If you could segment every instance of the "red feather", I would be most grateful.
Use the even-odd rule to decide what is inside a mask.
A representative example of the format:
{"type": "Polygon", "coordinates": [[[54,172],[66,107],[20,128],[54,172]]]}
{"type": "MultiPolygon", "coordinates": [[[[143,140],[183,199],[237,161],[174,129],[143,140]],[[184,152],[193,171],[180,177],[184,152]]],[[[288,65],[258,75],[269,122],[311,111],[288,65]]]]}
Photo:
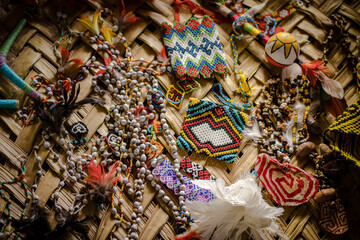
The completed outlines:
{"type": "Polygon", "coordinates": [[[103,74],[107,72],[104,70],[100,70],[96,72],[96,75],[103,74]]]}
{"type": "Polygon", "coordinates": [[[62,61],[67,62],[69,59],[69,51],[61,46],[58,48],[60,48],[61,58],[62,56],[62,61]]]}
{"type": "Polygon", "coordinates": [[[125,5],[123,0],[121,0],[120,3],[119,8],[120,16],[125,16],[126,12],[125,5]]]}
{"type": "Polygon", "coordinates": [[[321,60],[313,60],[313,61],[309,63],[307,62],[301,63],[300,65],[302,69],[302,73],[308,77],[310,81],[312,86],[315,87],[318,80],[318,71],[321,71],[328,75],[329,71],[327,67],[322,65],[323,64],[321,60]]]}
{"type": "Polygon", "coordinates": [[[115,177],[113,181],[112,182],[113,177],[113,173],[115,172],[118,165],[118,163],[113,164],[107,173],[106,174],[104,168],[100,165],[96,163],[93,163],[88,166],[88,177],[84,180],[87,181],[91,185],[94,187],[98,187],[102,186],[106,188],[110,187],[119,180],[119,176],[115,177]]]}
{"type": "Polygon", "coordinates": [[[131,12],[130,12],[126,14],[125,17],[125,23],[128,25],[130,25],[139,21],[142,18],[137,17],[131,12]]]}
{"type": "Polygon", "coordinates": [[[340,99],[330,96],[331,97],[327,100],[325,102],[326,109],[336,118],[340,115],[346,110],[347,106],[347,104],[345,98],[341,99],[340,99]]]}
{"type": "Polygon", "coordinates": [[[142,107],[136,107],[134,114],[136,116],[138,116],[142,110],[144,108],[142,107]]]}
{"type": "Polygon", "coordinates": [[[76,59],[72,59],[71,62],[73,62],[78,66],[82,66],[83,64],[83,63],[82,59],[78,58],[74,58],[76,59]]]}
{"type": "Polygon", "coordinates": [[[179,236],[175,237],[175,240],[201,240],[202,238],[197,232],[193,231],[191,231],[191,232],[185,235],[181,236],[179,236]]]}
{"type": "Polygon", "coordinates": [[[167,48],[163,47],[159,54],[158,53],[157,58],[160,62],[167,63],[169,59],[168,58],[166,53],[166,49],[167,48]]]}
{"type": "Polygon", "coordinates": [[[111,56],[110,58],[109,54],[105,53],[104,56],[104,61],[106,66],[108,66],[109,65],[111,61],[111,56]]]}

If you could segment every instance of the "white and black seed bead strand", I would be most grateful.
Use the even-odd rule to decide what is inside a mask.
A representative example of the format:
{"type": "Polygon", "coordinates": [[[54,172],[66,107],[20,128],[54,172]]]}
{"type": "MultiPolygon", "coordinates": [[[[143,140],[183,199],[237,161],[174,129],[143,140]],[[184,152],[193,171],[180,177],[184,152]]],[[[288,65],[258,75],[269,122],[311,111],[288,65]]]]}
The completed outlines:
{"type": "MultiPolygon", "coordinates": [[[[128,110],[131,104],[124,88],[128,82],[130,88],[136,93],[138,98],[141,96],[141,92],[133,88],[137,86],[141,89],[144,85],[144,83],[138,83],[134,78],[143,76],[147,79],[154,71],[150,66],[145,73],[135,66],[128,72],[121,69],[131,64],[131,55],[130,48],[126,48],[125,59],[118,64],[113,60],[106,69],[106,73],[93,77],[92,85],[94,86],[94,91],[102,95],[106,92],[96,85],[99,79],[103,80],[108,90],[112,93],[116,94],[116,99],[126,101],[119,105],[112,107],[116,121],[113,125],[109,123],[109,129],[116,132],[116,131],[120,125],[126,125],[130,123],[129,119],[125,120],[123,116],[119,115],[117,110],[121,108],[128,110]],[[118,70],[121,74],[115,78],[112,78],[110,73],[113,69],[118,70]],[[120,122],[117,126],[116,122],[120,122]]],[[[175,142],[169,132],[170,131],[165,131],[168,133],[167,138],[172,145],[172,152],[175,160],[177,176],[179,177],[182,184],[180,195],[180,206],[184,212],[184,201],[185,191],[184,179],[179,172],[179,163],[175,142]]],[[[153,180],[153,177],[150,171],[146,169],[146,165],[144,161],[144,165],[140,169],[133,188],[126,178],[123,180],[129,194],[133,194],[137,187],[143,188],[144,180],[146,180],[142,178],[144,170],[148,180],[153,180]]],[[[174,212],[177,221],[186,221],[186,219],[181,219],[174,203],[170,199],[170,198],[164,195],[164,192],[159,185],[153,183],[157,182],[152,181],[152,184],[162,197],[164,202],[168,203],[174,212]]],[[[141,214],[137,215],[138,209],[142,212],[141,202],[135,201],[134,204],[134,211],[132,215],[135,219],[135,223],[139,223],[141,220],[141,214]]],[[[129,223],[129,239],[137,239],[137,226],[135,226],[133,221],[133,224],[129,223]]],[[[152,93],[156,94],[158,86],[156,80],[152,77],[153,83],[153,92],[148,91],[147,100],[151,103],[152,93]]],[[[164,128],[168,129],[165,118],[165,104],[161,100],[161,109],[162,123],[165,124],[164,128]]],[[[98,45],[98,50],[105,50],[109,47],[105,42],[102,46],[98,45]]],[[[125,163],[121,163],[120,167],[123,171],[127,171],[129,167],[125,163]]],[[[136,191],[135,194],[138,194],[138,198],[142,200],[142,195],[141,191],[136,191]]],[[[100,65],[92,58],[95,68],[100,65]]],[[[125,133],[121,130],[119,128],[118,133],[120,136],[125,133]]],[[[120,41],[125,44],[126,40],[123,36],[120,41]]],[[[127,149],[124,145],[120,147],[120,151],[127,149]]],[[[149,104],[149,109],[152,111],[155,107],[149,104]]],[[[119,54],[116,50],[112,52],[115,56],[119,54]]],[[[156,117],[152,112],[149,117],[151,118],[156,117]]],[[[94,42],[97,40],[90,38],[90,42],[94,42]]],[[[151,86],[147,85],[147,90],[151,90],[151,86]]],[[[109,162],[102,161],[102,166],[109,162]]],[[[162,68],[161,72],[166,71],[166,68],[162,68]]],[[[125,155],[124,158],[128,157],[126,153],[122,153],[125,155]]],[[[111,117],[106,117],[108,122],[111,117]]],[[[114,55],[112,59],[117,59],[114,55]]],[[[138,62],[142,63],[141,58],[138,62]]],[[[101,35],[99,39],[103,39],[101,35]]],[[[134,165],[138,165],[136,161],[134,165]]],[[[112,209],[114,213],[116,209],[112,209]]],[[[144,129],[145,133],[146,135],[146,129],[144,129]]],[[[156,62],[154,65],[156,68],[156,62]]],[[[133,142],[138,142],[134,140],[133,142]]]]}
{"type": "MultiPolygon", "coordinates": [[[[74,157],[74,146],[70,143],[70,139],[67,133],[65,133],[67,138],[66,142],[64,138],[60,138],[59,142],[62,147],[66,150],[66,159],[67,161],[65,165],[59,162],[60,170],[64,177],[59,183],[58,187],[55,191],[53,195],[54,200],[54,204],[57,214],[61,214],[63,208],[58,204],[58,200],[60,196],[61,189],[65,187],[67,178],[73,185],[77,182],[85,182],[81,180],[87,176],[82,167],[83,164],[87,161],[80,156],[74,157]]],[[[70,214],[75,214],[77,213],[86,206],[88,202],[87,197],[86,199],[87,193],[83,194],[77,194],[72,205],[68,210],[70,214]]],[[[52,150],[54,157],[56,153],[52,150]]]]}

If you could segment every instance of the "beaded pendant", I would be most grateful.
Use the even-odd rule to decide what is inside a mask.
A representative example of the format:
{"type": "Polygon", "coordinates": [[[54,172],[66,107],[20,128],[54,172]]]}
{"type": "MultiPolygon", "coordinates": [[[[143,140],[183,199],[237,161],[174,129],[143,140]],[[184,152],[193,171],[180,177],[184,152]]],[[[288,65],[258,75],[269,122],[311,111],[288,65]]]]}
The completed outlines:
{"type": "Polygon", "coordinates": [[[82,138],[83,136],[87,134],[89,130],[88,129],[86,125],[82,122],[76,122],[70,126],[69,131],[72,136],[74,136],[75,140],[71,141],[71,143],[78,146],[78,145],[82,145],[84,143],[89,139],[87,138],[82,138]]]}
{"type": "Polygon", "coordinates": [[[178,84],[179,88],[185,92],[190,92],[200,87],[200,84],[194,79],[198,79],[201,77],[207,79],[215,77],[216,75],[224,78],[227,73],[227,67],[225,57],[217,30],[214,22],[209,16],[205,15],[200,23],[194,18],[190,19],[187,24],[183,24],[177,21],[176,20],[174,26],[172,26],[167,23],[163,23],[162,28],[162,36],[167,52],[170,57],[172,66],[176,75],[179,79],[178,84]]]}
{"type": "MultiPolygon", "coordinates": [[[[152,174],[160,179],[160,181],[164,184],[170,189],[174,190],[175,195],[179,195],[181,183],[176,174],[174,170],[174,166],[172,164],[169,159],[164,159],[157,167],[153,169],[152,174]]],[[[190,178],[184,176],[185,194],[187,196],[187,200],[192,201],[198,201],[207,202],[214,198],[214,197],[210,190],[201,188],[193,183],[190,178]]]]}
{"type": "Polygon", "coordinates": [[[235,162],[242,138],[242,133],[245,127],[248,117],[246,114],[227,105],[220,105],[216,103],[208,101],[191,98],[187,111],[187,115],[184,121],[177,140],[177,145],[182,148],[199,153],[204,153],[219,160],[230,162],[235,162]]]}

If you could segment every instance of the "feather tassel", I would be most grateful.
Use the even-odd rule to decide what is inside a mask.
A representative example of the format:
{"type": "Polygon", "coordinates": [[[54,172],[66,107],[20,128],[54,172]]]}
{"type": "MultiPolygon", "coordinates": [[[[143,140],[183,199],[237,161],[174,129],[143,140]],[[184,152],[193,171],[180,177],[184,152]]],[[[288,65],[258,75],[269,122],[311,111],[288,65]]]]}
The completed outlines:
{"type": "Polygon", "coordinates": [[[94,14],[93,18],[91,20],[88,16],[84,16],[84,15],[77,19],[80,23],[86,27],[91,33],[95,35],[99,35],[100,33],[100,26],[101,10],[97,10],[94,14]]]}
{"type": "Polygon", "coordinates": [[[304,75],[308,77],[310,81],[312,86],[315,87],[318,81],[320,81],[322,90],[331,97],[325,101],[325,105],[328,111],[335,117],[337,117],[343,113],[347,106],[346,102],[343,98],[344,94],[344,91],[340,83],[334,80],[328,78],[327,75],[329,71],[327,67],[322,65],[322,60],[315,60],[309,63],[300,63],[304,75]]]}
{"type": "Polygon", "coordinates": [[[176,240],[201,240],[203,239],[197,232],[193,231],[189,232],[191,233],[187,233],[183,235],[176,236],[175,239],[176,240]]]}
{"type": "Polygon", "coordinates": [[[104,167],[98,164],[93,163],[88,166],[88,171],[89,175],[88,176],[85,180],[91,185],[94,187],[103,186],[107,189],[110,189],[114,183],[118,181],[120,177],[116,176],[112,182],[113,176],[113,174],[116,170],[118,166],[118,163],[113,164],[107,173],[105,173],[104,167]]]}
{"type": "Polygon", "coordinates": [[[169,62],[169,58],[167,57],[166,50],[165,46],[164,46],[161,51],[157,56],[158,61],[163,62],[161,63],[167,64],[169,62]]]}
{"type": "Polygon", "coordinates": [[[294,122],[294,116],[293,116],[290,121],[286,124],[285,123],[285,128],[283,133],[283,137],[285,141],[286,140],[289,147],[289,148],[293,148],[294,144],[293,139],[293,128],[295,123],[294,122]]]}
{"type": "Polygon", "coordinates": [[[62,210],[58,216],[58,223],[53,231],[49,232],[46,236],[48,240],[66,239],[66,234],[71,230],[76,232],[82,236],[83,238],[81,239],[89,239],[88,235],[87,237],[89,231],[89,227],[86,221],[86,219],[84,220],[79,221],[78,218],[78,214],[72,214],[64,210],[62,210]]]}
{"type": "Polygon", "coordinates": [[[332,79],[328,78],[326,74],[320,71],[319,73],[318,71],[318,78],[325,92],[329,95],[336,98],[341,99],[344,97],[344,90],[339,82],[332,79]]]}
{"type": "Polygon", "coordinates": [[[12,225],[16,230],[17,231],[22,233],[26,233],[27,238],[25,238],[30,240],[35,239],[45,239],[45,234],[51,230],[51,228],[47,218],[48,218],[49,214],[48,210],[44,207],[41,207],[34,199],[34,201],[29,211],[29,214],[27,218],[18,220],[13,220],[12,225]]]}
{"type": "Polygon", "coordinates": [[[70,58],[69,51],[61,46],[58,48],[60,49],[61,57],[60,65],[58,69],[58,73],[62,73],[65,77],[67,77],[71,79],[74,79],[78,73],[80,69],[83,65],[83,63],[82,59],[78,58],[77,58],[70,60],[68,59],[70,58]]]}
{"type": "Polygon", "coordinates": [[[288,239],[279,228],[275,221],[283,212],[284,209],[270,206],[262,197],[261,189],[256,182],[255,177],[249,173],[239,177],[241,178],[230,186],[225,186],[225,181],[219,178],[215,182],[207,180],[198,180],[193,182],[200,187],[208,189],[217,197],[208,203],[198,202],[192,202],[186,201],[186,206],[191,213],[195,221],[192,230],[196,232],[204,239],[228,240],[232,239],[240,239],[244,232],[250,232],[255,240],[267,239],[262,231],[265,230],[274,235],[278,235],[286,239],[288,239]]]}
{"type": "Polygon", "coordinates": [[[114,177],[114,173],[118,167],[118,163],[113,164],[107,173],[105,172],[104,167],[96,163],[93,163],[88,166],[88,177],[84,179],[86,180],[95,191],[94,196],[94,201],[99,204],[106,202],[107,199],[106,196],[108,192],[115,183],[119,180],[119,176],[114,177]]]}
{"type": "Polygon", "coordinates": [[[118,29],[122,32],[129,26],[139,21],[140,19],[140,18],[135,16],[135,15],[132,11],[126,12],[126,10],[125,5],[123,0],[121,0],[119,6],[119,10],[115,13],[117,13],[117,17],[116,15],[118,29]]]}
{"type": "Polygon", "coordinates": [[[306,62],[301,64],[301,67],[304,75],[308,76],[312,86],[315,87],[318,81],[320,81],[321,85],[325,92],[329,95],[337,98],[342,99],[344,95],[344,91],[340,83],[334,80],[330,79],[327,75],[329,71],[327,67],[322,65],[322,61],[320,60],[315,60],[309,63],[306,62]]]}
{"type": "Polygon", "coordinates": [[[80,86],[76,89],[76,82],[72,83],[72,88],[69,95],[63,88],[63,95],[64,101],[62,102],[52,104],[50,107],[44,107],[43,101],[39,100],[34,103],[34,108],[38,117],[46,124],[56,133],[62,135],[64,122],[67,121],[73,111],[79,108],[88,103],[94,104],[96,103],[101,104],[105,104],[105,102],[99,99],[95,98],[86,98],[80,101],[76,102],[77,99],[80,92],[80,86]]]}
{"type": "Polygon", "coordinates": [[[323,64],[321,60],[315,60],[311,62],[304,62],[300,64],[301,68],[302,68],[302,73],[308,77],[310,81],[312,86],[315,87],[317,83],[318,79],[318,75],[319,71],[322,71],[324,73],[329,73],[329,71],[327,67],[322,65],[323,64]]]}

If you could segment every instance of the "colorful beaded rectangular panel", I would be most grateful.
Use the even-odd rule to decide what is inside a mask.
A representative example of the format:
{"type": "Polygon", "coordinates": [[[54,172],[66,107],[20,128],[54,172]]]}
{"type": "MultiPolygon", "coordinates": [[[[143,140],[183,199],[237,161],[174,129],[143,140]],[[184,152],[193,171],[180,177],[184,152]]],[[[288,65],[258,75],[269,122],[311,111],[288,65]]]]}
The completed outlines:
{"type": "MultiPolygon", "coordinates": [[[[163,23],[162,28],[162,36],[167,52],[171,59],[171,63],[177,77],[182,80],[189,79],[197,79],[201,77],[206,78],[213,78],[216,74],[224,78],[227,73],[227,67],[225,57],[216,27],[214,22],[210,17],[205,15],[200,23],[194,18],[190,19],[187,24],[183,24],[176,21],[173,27],[167,23],[163,23]]],[[[196,89],[191,87],[190,91],[196,89]]]]}
{"type": "MultiPolygon", "coordinates": [[[[165,159],[155,168],[154,168],[152,172],[154,176],[158,177],[162,183],[166,185],[170,189],[174,190],[175,195],[179,195],[180,189],[180,185],[181,185],[180,181],[177,177],[172,164],[169,159],[165,159]]],[[[184,176],[185,182],[184,181],[185,187],[185,195],[187,196],[187,200],[192,201],[198,201],[207,202],[214,198],[214,196],[210,190],[204,189],[199,187],[192,182],[190,178],[184,176]]]]}
{"type": "Polygon", "coordinates": [[[231,107],[226,105],[220,105],[216,103],[208,101],[191,98],[187,111],[187,115],[184,121],[177,140],[177,145],[182,148],[199,153],[204,153],[219,160],[230,162],[235,161],[242,138],[242,133],[248,119],[246,114],[231,107]]]}

